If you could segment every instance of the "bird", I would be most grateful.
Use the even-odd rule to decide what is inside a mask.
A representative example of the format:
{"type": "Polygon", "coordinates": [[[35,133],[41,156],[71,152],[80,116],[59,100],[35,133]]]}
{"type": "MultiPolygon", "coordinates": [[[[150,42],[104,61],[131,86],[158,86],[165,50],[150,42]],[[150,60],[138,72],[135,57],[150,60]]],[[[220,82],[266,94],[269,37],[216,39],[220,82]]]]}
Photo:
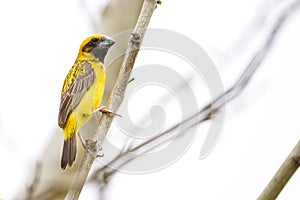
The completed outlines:
{"type": "Polygon", "coordinates": [[[68,165],[71,168],[76,159],[77,149],[77,142],[76,137],[78,136],[84,148],[86,149],[86,142],[80,134],[79,131],[82,126],[92,117],[95,111],[99,111],[103,113],[116,114],[103,107],[99,107],[103,96],[105,86],[106,74],[106,70],[104,65],[104,61],[109,49],[116,43],[113,39],[107,36],[98,34],[99,35],[93,35],[85,39],[80,46],[78,54],[74,64],[69,71],[64,81],[61,93],[61,98],[58,117],[58,125],[62,130],[64,138],[64,141],[61,159],[61,169],[65,169],[68,165]]]}

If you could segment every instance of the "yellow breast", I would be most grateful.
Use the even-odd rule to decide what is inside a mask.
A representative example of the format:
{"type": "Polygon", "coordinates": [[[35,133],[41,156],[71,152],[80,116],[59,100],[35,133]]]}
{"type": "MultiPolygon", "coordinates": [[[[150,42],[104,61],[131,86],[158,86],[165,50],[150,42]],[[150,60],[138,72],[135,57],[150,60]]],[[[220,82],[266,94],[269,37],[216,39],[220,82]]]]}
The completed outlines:
{"type": "Polygon", "coordinates": [[[80,102],[74,110],[69,116],[66,125],[63,129],[64,134],[64,138],[67,139],[78,133],[79,129],[92,117],[92,111],[93,111],[99,107],[103,96],[106,77],[106,72],[104,67],[102,63],[96,62],[91,64],[95,72],[96,78],[94,82],[90,87],[82,98],[80,102]]]}

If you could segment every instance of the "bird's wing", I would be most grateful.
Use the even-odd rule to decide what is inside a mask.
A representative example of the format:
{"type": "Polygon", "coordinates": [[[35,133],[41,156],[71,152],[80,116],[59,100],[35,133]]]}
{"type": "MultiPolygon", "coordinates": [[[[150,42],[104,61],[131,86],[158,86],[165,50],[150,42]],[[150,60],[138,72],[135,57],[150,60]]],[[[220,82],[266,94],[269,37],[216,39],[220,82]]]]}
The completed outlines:
{"type": "Polygon", "coordinates": [[[67,120],[67,119],[70,114],[77,106],[86,92],[94,82],[96,76],[91,64],[87,61],[78,61],[80,62],[76,62],[69,72],[65,80],[64,85],[62,90],[61,99],[59,110],[58,123],[61,128],[65,127],[67,120]]]}

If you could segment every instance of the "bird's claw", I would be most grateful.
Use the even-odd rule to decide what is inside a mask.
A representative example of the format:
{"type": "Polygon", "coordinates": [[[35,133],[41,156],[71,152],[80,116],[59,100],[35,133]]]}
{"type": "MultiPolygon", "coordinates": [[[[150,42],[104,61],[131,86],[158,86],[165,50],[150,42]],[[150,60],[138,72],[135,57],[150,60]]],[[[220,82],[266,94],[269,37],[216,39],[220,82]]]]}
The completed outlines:
{"type": "Polygon", "coordinates": [[[98,111],[103,113],[108,114],[116,115],[120,117],[122,117],[122,116],[118,114],[113,112],[113,111],[106,109],[105,106],[102,106],[98,108],[93,111],[92,110],[92,114],[98,111]]]}
{"type": "MultiPolygon", "coordinates": [[[[97,153],[96,158],[104,157],[104,153],[100,153],[102,154],[98,154],[97,153]]],[[[102,148],[101,147],[101,149],[102,149],[102,148]]]]}

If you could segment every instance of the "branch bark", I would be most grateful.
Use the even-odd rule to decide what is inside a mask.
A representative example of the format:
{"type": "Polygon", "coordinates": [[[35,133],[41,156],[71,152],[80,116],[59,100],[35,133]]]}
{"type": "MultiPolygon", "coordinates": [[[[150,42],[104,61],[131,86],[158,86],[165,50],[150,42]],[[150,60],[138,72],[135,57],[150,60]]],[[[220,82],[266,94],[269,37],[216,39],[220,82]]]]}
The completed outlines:
{"type": "Polygon", "coordinates": [[[289,180],[300,166],[300,142],[299,140],[297,144],[294,148],[282,165],[272,179],[259,197],[258,200],[271,200],[276,199],[289,180]]]}
{"type": "MultiPolygon", "coordinates": [[[[145,0],[139,17],[135,28],[133,32],[129,41],[122,65],[119,73],[117,81],[111,93],[106,106],[109,110],[117,111],[123,100],[125,91],[130,75],[142,41],[146,30],[150,21],[152,15],[158,3],[154,0],[145,0]]],[[[114,116],[110,115],[102,115],[99,123],[99,127],[93,141],[88,142],[87,151],[85,151],[82,159],[73,178],[70,188],[65,199],[78,199],[82,189],[85,183],[89,172],[98,152],[100,151],[100,147],[107,133],[114,118],[114,116]]]]}

